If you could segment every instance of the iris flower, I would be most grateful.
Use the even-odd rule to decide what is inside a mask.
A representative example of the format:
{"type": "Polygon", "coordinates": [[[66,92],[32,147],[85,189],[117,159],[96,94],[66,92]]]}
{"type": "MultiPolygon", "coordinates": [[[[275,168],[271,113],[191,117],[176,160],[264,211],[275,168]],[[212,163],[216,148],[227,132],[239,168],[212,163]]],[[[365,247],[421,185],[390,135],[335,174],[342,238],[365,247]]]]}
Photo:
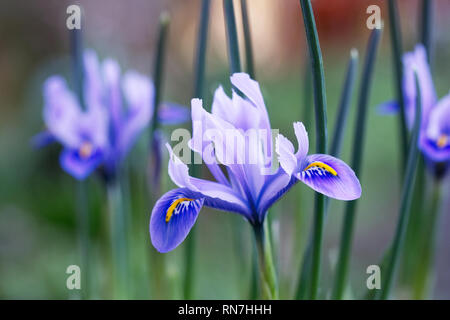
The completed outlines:
{"type": "MultiPolygon", "coordinates": [[[[60,163],[63,169],[75,178],[81,180],[86,178],[97,168],[101,166],[106,177],[112,176],[116,173],[117,167],[131,149],[139,135],[149,123],[153,115],[153,104],[154,88],[151,80],[147,77],[134,71],[127,71],[122,77],[118,62],[111,59],[107,59],[100,63],[95,53],[90,50],[86,50],[83,57],[84,63],[83,103],[81,103],[74,92],[70,90],[64,78],[58,75],[49,77],[45,82],[43,87],[44,105],[43,116],[47,131],[37,136],[40,142],[48,142],[55,139],[65,147],[60,156],[60,163]],[[126,101],[126,108],[122,105],[126,101]]],[[[170,105],[160,108],[159,117],[161,122],[178,123],[186,120],[188,115],[185,108],[170,105]]]]}
{"type": "Polygon", "coordinates": [[[188,145],[194,151],[201,154],[215,181],[210,181],[190,176],[187,167],[167,144],[171,156],[168,165],[168,172],[171,180],[179,187],[164,194],[156,203],[153,209],[150,222],[150,232],[152,244],[160,252],[167,252],[173,250],[184,240],[195,223],[201,208],[205,206],[238,214],[242,216],[254,226],[262,225],[268,209],[299,180],[313,189],[330,197],[342,200],[352,200],[360,197],[361,186],[352,169],[342,161],[331,156],[318,154],[308,156],[308,137],[304,125],[299,122],[293,124],[299,147],[296,153],[291,142],[280,134],[276,139],[276,151],[281,165],[274,173],[270,169],[278,163],[272,159],[272,134],[268,115],[258,83],[244,73],[236,73],[231,76],[231,83],[241,94],[233,90],[232,98],[227,96],[221,86],[215,91],[211,113],[204,110],[200,99],[191,100],[193,128],[193,135],[188,145]],[[257,136],[257,142],[250,143],[250,132],[263,132],[257,136]],[[230,136],[246,143],[240,144],[230,143],[230,136]]]}
{"type": "MultiPolygon", "coordinates": [[[[406,53],[403,58],[404,77],[403,78],[403,92],[405,104],[405,114],[408,127],[411,128],[415,117],[416,91],[414,73],[416,69],[421,94],[422,116],[422,121],[419,140],[419,147],[423,153],[429,165],[433,168],[441,168],[446,166],[450,160],[450,93],[439,100],[435,90],[427,58],[426,49],[420,44],[416,46],[414,51],[406,53]]],[[[390,113],[399,111],[398,105],[394,100],[381,105],[382,111],[390,113]]]]}

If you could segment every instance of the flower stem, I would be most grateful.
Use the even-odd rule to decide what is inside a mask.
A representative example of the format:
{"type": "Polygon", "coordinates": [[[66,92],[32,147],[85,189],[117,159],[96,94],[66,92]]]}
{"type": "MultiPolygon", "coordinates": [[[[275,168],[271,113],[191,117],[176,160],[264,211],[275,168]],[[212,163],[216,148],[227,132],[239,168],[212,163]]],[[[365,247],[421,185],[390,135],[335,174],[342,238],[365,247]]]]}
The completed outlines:
{"type": "Polygon", "coordinates": [[[81,298],[84,299],[91,299],[91,287],[92,283],[90,265],[90,227],[88,209],[88,203],[86,189],[86,181],[78,181],[77,184],[77,225],[78,239],[80,248],[81,264],[82,275],[81,298]]]}
{"type": "Polygon", "coordinates": [[[420,259],[416,273],[416,277],[414,282],[413,295],[413,299],[425,299],[430,288],[431,276],[430,272],[433,264],[435,250],[437,237],[437,231],[436,229],[438,225],[441,194],[442,189],[440,181],[435,180],[433,184],[432,196],[429,214],[427,223],[425,227],[423,246],[419,252],[421,252],[420,259]]]}
{"type": "MultiPolygon", "coordinates": [[[[326,99],[325,82],[322,56],[316,26],[312,6],[310,0],[300,0],[300,4],[302,9],[303,18],[312,69],[315,107],[316,129],[316,151],[319,153],[326,153],[327,147],[327,122],[326,99]]],[[[317,193],[315,203],[313,238],[312,267],[311,274],[310,299],[316,299],[320,276],[320,272],[322,244],[322,238],[325,209],[325,196],[317,193]]]]}
{"type": "Polygon", "coordinates": [[[389,0],[388,3],[389,12],[390,34],[394,72],[396,94],[396,98],[400,108],[399,117],[399,132],[400,142],[401,158],[400,167],[402,171],[405,166],[408,147],[408,131],[406,125],[406,120],[405,105],[403,93],[403,75],[402,52],[402,43],[399,18],[396,0],[389,0]]]}
{"type": "Polygon", "coordinates": [[[227,34],[228,50],[230,65],[230,73],[232,74],[237,72],[241,72],[241,67],[239,55],[238,37],[237,34],[235,16],[234,11],[233,0],[223,0],[223,6],[224,10],[225,22],[227,34]]]}
{"type": "Polygon", "coordinates": [[[262,225],[260,224],[253,226],[255,237],[258,254],[259,267],[260,273],[260,286],[262,294],[263,299],[271,300],[278,299],[278,290],[275,269],[273,262],[269,230],[267,222],[262,225]]]}
{"type": "Polygon", "coordinates": [[[418,140],[421,123],[421,95],[418,83],[417,73],[415,71],[415,79],[417,94],[416,100],[415,121],[410,143],[410,147],[402,194],[400,210],[396,231],[391,248],[389,260],[383,275],[384,281],[381,289],[380,298],[383,299],[388,299],[390,294],[391,289],[395,280],[396,272],[403,247],[406,233],[406,229],[408,224],[413,191],[415,183],[417,162],[419,157],[418,140]]]}
{"type": "MultiPolygon", "coordinates": [[[[358,107],[354,139],[352,159],[352,167],[356,175],[361,179],[361,172],[363,152],[366,129],[368,100],[370,91],[374,65],[377,50],[382,30],[374,29],[371,34],[369,40],[366,55],[358,101],[358,107]]],[[[344,219],[343,223],[335,281],[333,291],[333,299],[342,299],[347,279],[348,267],[352,241],[357,200],[347,202],[344,219]]]]}
{"type": "Polygon", "coordinates": [[[126,299],[129,297],[128,292],[128,281],[129,277],[128,264],[128,245],[126,231],[126,220],[123,208],[122,195],[120,185],[117,179],[114,179],[108,183],[107,188],[108,203],[110,218],[110,232],[112,247],[112,255],[114,266],[114,299],[126,299]]]}

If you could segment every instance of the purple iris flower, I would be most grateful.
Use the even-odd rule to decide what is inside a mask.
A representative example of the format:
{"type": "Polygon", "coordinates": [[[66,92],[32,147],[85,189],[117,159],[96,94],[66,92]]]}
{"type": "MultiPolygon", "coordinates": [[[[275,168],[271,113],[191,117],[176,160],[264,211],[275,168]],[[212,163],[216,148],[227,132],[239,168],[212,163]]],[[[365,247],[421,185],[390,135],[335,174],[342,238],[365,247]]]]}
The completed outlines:
{"type": "MultiPolygon", "coordinates": [[[[420,44],[416,46],[414,51],[406,53],[403,58],[403,92],[405,103],[405,114],[408,127],[411,128],[415,117],[416,91],[414,72],[416,71],[421,95],[422,115],[422,121],[419,142],[419,146],[426,158],[428,163],[433,167],[436,165],[444,165],[450,161],[450,94],[446,95],[442,99],[438,100],[427,59],[427,54],[424,46],[420,44]]],[[[390,113],[399,111],[398,105],[395,101],[385,103],[380,106],[383,112],[390,113]]]]}
{"type": "Polygon", "coordinates": [[[295,123],[294,127],[299,146],[298,152],[294,154],[294,148],[291,142],[281,135],[276,138],[276,149],[281,166],[272,173],[271,169],[279,163],[272,160],[272,133],[268,115],[258,83],[244,73],[236,73],[231,76],[231,82],[246,98],[233,91],[232,98],[228,97],[221,86],[215,91],[211,113],[204,110],[200,99],[191,100],[192,109],[193,135],[188,145],[194,151],[200,154],[216,181],[211,181],[189,176],[187,165],[176,156],[169,145],[170,158],[168,168],[169,175],[178,188],[165,193],[156,203],[153,209],[150,222],[150,232],[152,243],[159,252],[167,252],[173,250],[185,239],[197,218],[202,206],[206,206],[239,214],[253,225],[263,224],[268,209],[299,180],[303,182],[315,190],[333,198],[344,200],[351,200],[359,198],[361,194],[361,186],[352,169],[340,160],[330,156],[321,154],[307,156],[308,148],[308,136],[302,123],[295,123]],[[231,143],[235,139],[245,143],[231,143]],[[255,132],[261,133],[256,135],[251,135],[255,132]]]}
{"type": "MultiPolygon", "coordinates": [[[[55,140],[65,146],[60,156],[60,163],[63,169],[75,178],[81,180],[85,178],[101,165],[107,177],[114,175],[119,165],[136,141],[139,135],[149,123],[153,114],[153,104],[154,88],[151,80],[147,77],[134,71],[127,71],[122,77],[118,63],[111,59],[107,59],[100,63],[94,51],[86,50],[84,54],[84,66],[83,109],[75,93],[70,90],[64,78],[57,75],[49,77],[45,82],[43,87],[44,105],[43,115],[47,131],[38,135],[34,140],[39,144],[55,140]]],[[[159,109],[162,116],[158,119],[163,123],[179,123],[187,120],[188,116],[187,109],[169,105],[165,105],[159,109]]]]}

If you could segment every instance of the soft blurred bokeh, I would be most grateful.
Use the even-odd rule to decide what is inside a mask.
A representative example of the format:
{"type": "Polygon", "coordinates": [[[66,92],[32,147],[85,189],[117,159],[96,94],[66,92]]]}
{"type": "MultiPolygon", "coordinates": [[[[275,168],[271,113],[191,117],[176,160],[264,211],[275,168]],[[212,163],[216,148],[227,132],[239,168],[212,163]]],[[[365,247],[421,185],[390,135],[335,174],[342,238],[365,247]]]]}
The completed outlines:
{"type": "MultiPolygon", "coordinates": [[[[193,65],[201,0],[164,0],[157,1],[137,0],[130,2],[115,0],[68,1],[54,0],[1,0],[0,6],[0,298],[70,298],[74,296],[66,287],[66,266],[78,263],[78,246],[75,229],[76,183],[58,165],[59,146],[55,145],[39,150],[32,149],[30,138],[43,128],[41,87],[47,76],[57,73],[70,77],[69,39],[66,27],[66,7],[71,4],[80,4],[83,9],[83,45],[94,49],[103,57],[109,56],[118,60],[123,68],[132,68],[151,75],[159,15],[164,9],[170,13],[171,19],[167,62],[165,68],[164,99],[187,105],[192,97],[193,65]]],[[[367,265],[378,264],[391,239],[396,224],[400,193],[396,118],[377,115],[375,105],[394,98],[392,67],[385,0],[313,0],[323,54],[328,98],[328,128],[331,133],[350,49],[357,48],[360,54],[360,71],[370,30],[366,28],[366,7],[372,4],[379,4],[386,29],[377,59],[372,91],[362,177],[363,195],[359,203],[350,275],[353,294],[357,297],[365,292],[367,265]]],[[[277,128],[288,137],[293,138],[292,121],[302,121],[304,106],[303,80],[306,50],[299,0],[248,0],[253,46],[256,63],[256,76],[262,88],[273,128],[277,128]]],[[[197,224],[196,298],[246,298],[249,275],[251,236],[250,228],[238,216],[203,209],[197,224]],[[244,237],[236,240],[235,221],[243,225],[244,237]]],[[[304,243],[310,232],[313,192],[299,184],[272,209],[276,262],[278,267],[282,298],[290,298],[294,290],[304,243]]],[[[109,247],[107,234],[105,196],[101,183],[93,176],[88,183],[92,227],[90,231],[94,244],[94,255],[96,298],[108,297],[109,247]]],[[[209,41],[207,55],[205,100],[207,105],[211,102],[213,90],[221,83],[229,88],[227,56],[222,1],[212,0],[209,41]]],[[[433,23],[433,74],[438,95],[443,96],[449,90],[450,22],[450,1],[436,0],[433,23]]],[[[450,299],[450,232],[450,207],[447,181],[438,238],[436,283],[433,298],[450,299]]],[[[333,200],[326,225],[322,288],[330,288],[344,206],[333,200]]],[[[399,1],[404,50],[411,50],[418,40],[419,1],[399,1]]],[[[181,298],[182,246],[165,257],[172,297],[181,298]]],[[[138,236],[134,240],[134,247],[154,257],[148,234],[149,207],[141,213],[131,206],[138,236]]],[[[346,133],[342,158],[348,162],[352,143],[355,103],[354,99],[346,133]]],[[[149,261],[137,259],[133,268],[135,278],[153,272],[155,268],[137,265],[149,261]]],[[[234,1],[243,58],[243,44],[239,1],[234,1]]],[[[136,289],[136,298],[147,298],[146,282],[136,289]]],[[[166,189],[172,186],[167,177],[165,161],[163,175],[166,189]]],[[[408,292],[400,286],[396,297],[408,297],[408,292]]],[[[309,127],[310,137],[314,138],[314,127],[309,127]]]]}

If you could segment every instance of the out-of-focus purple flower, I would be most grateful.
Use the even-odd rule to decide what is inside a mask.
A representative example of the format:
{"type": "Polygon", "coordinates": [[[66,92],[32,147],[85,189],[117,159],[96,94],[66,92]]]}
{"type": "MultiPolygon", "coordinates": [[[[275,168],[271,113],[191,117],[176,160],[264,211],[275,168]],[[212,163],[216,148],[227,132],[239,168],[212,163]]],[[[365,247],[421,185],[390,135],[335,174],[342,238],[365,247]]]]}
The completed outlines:
{"type": "Polygon", "coordinates": [[[419,141],[421,150],[425,153],[428,159],[434,162],[438,162],[445,163],[450,161],[450,93],[448,95],[442,98],[430,112],[427,125],[421,132],[419,141]]]}
{"type": "MultiPolygon", "coordinates": [[[[430,70],[425,49],[422,44],[416,46],[414,51],[406,53],[403,58],[403,95],[405,103],[405,114],[408,127],[411,128],[414,122],[417,96],[414,73],[416,72],[421,95],[422,115],[422,119],[419,143],[419,147],[425,156],[428,163],[432,168],[439,165],[439,168],[446,167],[450,159],[450,111],[450,95],[445,96],[440,100],[438,100],[430,70]]],[[[379,110],[383,113],[397,113],[399,109],[397,101],[390,101],[380,105],[379,110]]],[[[439,169],[441,173],[446,170],[439,169]]]]}
{"type": "MultiPolygon", "coordinates": [[[[80,101],[68,87],[66,81],[60,76],[53,76],[47,79],[43,87],[44,105],[43,117],[47,129],[45,137],[52,137],[63,145],[64,149],[60,157],[60,163],[63,169],[77,179],[82,180],[92,173],[96,168],[102,165],[107,176],[114,175],[119,164],[129,152],[139,135],[149,123],[152,117],[154,88],[151,80],[147,77],[134,71],[127,71],[122,76],[118,63],[111,59],[107,59],[100,63],[94,51],[86,50],[84,54],[84,71],[83,104],[85,108],[81,107],[80,101]]],[[[172,112],[165,110],[165,118],[171,118],[172,123],[179,123],[186,120],[177,106],[177,110],[172,112]]]]}
{"type": "Polygon", "coordinates": [[[244,73],[236,73],[231,76],[232,85],[247,97],[243,98],[233,90],[232,98],[228,98],[221,86],[215,91],[211,114],[204,110],[200,99],[193,99],[191,103],[193,135],[188,145],[191,149],[202,156],[215,180],[209,181],[189,176],[187,165],[176,156],[169,145],[167,145],[171,155],[168,167],[168,172],[173,182],[179,187],[164,194],[156,203],[153,209],[150,222],[150,232],[152,243],[159,252],[167,252],[173,250],[185,239],[196,220],[202,206],[206,206],[239,214],[254,225],[262,224],[269,208],[274,203],[299,180],[317,191],[338,199],[351,200],[360,197],[361,187],[353,171],[342,161],[327,155],[315,155],[307,156],[308,146],[308,138],[302,123],[295,123],[294,127],[299,143],[299,151],[295,154],[291,143],[281,135],[277,138],[277,151],[281,165],[274,173],[270,169],[274,164],[272,150],[272,133],[266,108],[258,83],[244,73]]]}

